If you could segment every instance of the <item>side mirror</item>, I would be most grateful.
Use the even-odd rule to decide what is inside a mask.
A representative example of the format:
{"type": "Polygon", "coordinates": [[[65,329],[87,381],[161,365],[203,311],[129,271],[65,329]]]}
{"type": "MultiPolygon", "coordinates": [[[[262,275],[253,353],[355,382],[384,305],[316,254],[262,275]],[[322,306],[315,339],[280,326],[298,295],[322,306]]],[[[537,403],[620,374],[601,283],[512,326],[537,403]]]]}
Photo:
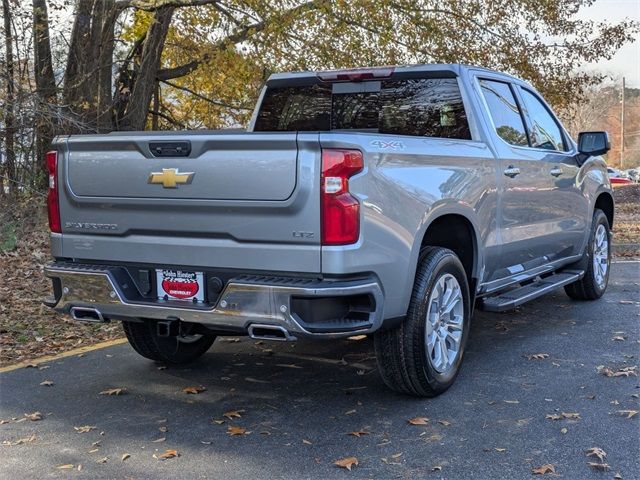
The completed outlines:
{"type": "Polygon", "coordinates": [[[608,133],[604,131],[597,131],[593,132],[580,132],[578,136],[578,151],[588,157],[602,155],[608,152],[611,147],[608,133]]]}

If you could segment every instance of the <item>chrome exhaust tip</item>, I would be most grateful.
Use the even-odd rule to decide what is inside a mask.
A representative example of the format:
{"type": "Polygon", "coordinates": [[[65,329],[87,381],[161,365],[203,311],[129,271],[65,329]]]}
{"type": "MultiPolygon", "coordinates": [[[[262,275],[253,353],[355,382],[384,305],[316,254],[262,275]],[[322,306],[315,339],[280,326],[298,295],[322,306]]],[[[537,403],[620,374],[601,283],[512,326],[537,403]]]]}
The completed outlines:
{"type": "Polygon", "coordinates": [[[72,307],[70,310],[70,315],[74,320],[90,322],[99,323],[107,323],[109,320],[105,319],[100,311],[94,308],[84,307],[72,307]]]}
{"type": "Polygon", "coordinates": [[[284,327],[276,325],[262,324],[251,324],[248,328],[248,333],[251,339],[277,341],[294,341],[298,339],[289,333],[284,327]]]}

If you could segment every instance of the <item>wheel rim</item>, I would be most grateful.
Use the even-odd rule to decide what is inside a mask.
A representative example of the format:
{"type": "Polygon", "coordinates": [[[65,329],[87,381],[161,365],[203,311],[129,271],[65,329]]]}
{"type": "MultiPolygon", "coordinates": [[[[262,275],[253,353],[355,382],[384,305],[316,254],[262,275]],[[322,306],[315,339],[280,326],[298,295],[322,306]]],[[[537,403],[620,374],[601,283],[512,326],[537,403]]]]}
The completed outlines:
{"type": "Polygon", "coordinates": [[[594,236],[593,245],[593,267],[594,279],[599,288],[602,289],[606,286],[607,277],[609,266],[609,247],[607,231],[604,225],[600,224],[597,228],[594,236]]]}
{"type": "Polygon", "coordinates": [[[427,358],[434,369],[441,374],[450,371],[455,364],[460,351],[464,322],[464,305],[461,287],[456,278],[452,275],[447,273],[439,278],[432,289],[429,299],[426,317],[425,342],[427,358]]]}

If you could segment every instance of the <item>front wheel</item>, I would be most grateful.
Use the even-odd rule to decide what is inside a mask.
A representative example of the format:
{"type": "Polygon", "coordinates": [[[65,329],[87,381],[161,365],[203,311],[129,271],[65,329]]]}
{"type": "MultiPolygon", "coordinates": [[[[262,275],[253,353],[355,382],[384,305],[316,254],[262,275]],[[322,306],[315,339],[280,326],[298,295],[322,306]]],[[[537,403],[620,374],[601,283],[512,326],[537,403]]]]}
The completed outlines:
{"type": "Polygon", "coordinates": [[[602,210],[596,209],[593,216],[592,225],[588,243],[582,259],[579,263],[580,268],[584,269],[585,273],[582,279],[564,287],[568,296],[574,299],[583,300],[594,300],[599,298],[603,295],[607,288],[610,270],[611,255],[610,251],[611,235],[608,219],[602,210]]]}
{"type": "Polygon", "coordinates": [[[183,364],[192,362],[204,354],[212,345],[216,337],[212,335],[191,334],[185,333],[175,336],[166,337],[157,335],[157,322],[150,320],[144,320],[139,322],[127,321],[122,322],[123,329],[130,344],[138,354],[144,357],[155,361],[172,364],[183,364]]]}
{"type": "Polygon", "coordinates": [[[385,384],[394,391],[421,397],[433,397],[446,391],[453,383],[459,371],[467,339],[470,322],[470,295],[465,271],[458,257],[450,250],[439,247],[427,247],[421,253],[407,316],[399,326],[393,329],[380,331],[375,334],[374,343],[379,370],[385,384]]]}

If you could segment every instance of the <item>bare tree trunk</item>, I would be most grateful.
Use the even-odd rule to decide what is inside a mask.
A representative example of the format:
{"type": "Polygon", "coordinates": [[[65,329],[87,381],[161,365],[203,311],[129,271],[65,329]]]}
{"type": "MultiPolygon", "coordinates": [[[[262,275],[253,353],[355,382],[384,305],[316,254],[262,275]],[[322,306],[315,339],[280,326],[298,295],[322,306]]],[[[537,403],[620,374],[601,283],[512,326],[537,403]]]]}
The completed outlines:
{"type": "Polygon", "coordinates": [[[12,17],[11,8],[8,0],[2,0],[5,35],[5,48],[6,64],[5,77],[7,85],[5,108],[5,133],[4,137],[5,149],[5,173],[8,178],[8,187],[9,193],[13,193],[15,189],[13,181],[16,181],[15,148],[15,133],[16,129],[14,111],[14,69],[13,48],[12,25],[12,17]]]}
{"type": "Polygon", "coordinates": [[[77,0],[74,23],[72,30],[66,69],[65,70],[63,93],[63,101],[66,107],[73,113],[81,115],[87,107],[84,101],[83,94],[87,80],[86,75],[89,52],[91,48],[91,19],[93,4],[93,0],[77,0]]]}
{"type": "Polygon", "coordinates": [[[115,0],[103,0],[105,9],[100,34],[100,47],[98,58],[98,81],[97,110],[98,114],[97,119],[97,129],[99,133],[105,133],[113,130],[112,102],[113,96],[113,58],[114,46],[115,24],[121,10],[116,5],[115,0]]]}
{"type": "Polygon", "coordinates": [[[56,130],[54,110],[57,104],[55,79],[52,64],[52,58],[49,35],[48,14],[46,0],[33,0],[34,55],[34,73],[36,85],[37,102],[36,123],[36,161],[37,169],[36,173],[37,185],[43,187],[46,183],[46,168],[44,159],[53,139],[56,130]]]}
{"type": "Polygon", "coordinates": [[[158,70],[160,66],[162,50],[171,21],[174,7],[161,7],[154,12],[153,21],[147,33],[142,50],[141,59],[133,88],[129,97],[125,112],[119,123],[119,130],[144,130],[147,116],[153,95],[158,70]]]}
{"type": "Polygon", "coordinates": [[[160,102],[159,94],[160,95],[159,81],[155,80],[155,87],[153,97],[153,106],[152,111],[154,112],[152,115],[152,130],[157,131],[159,127],[158,120],[159,122],[159,117],[158,113],[160,108],[159,104],[160,102]]]}

